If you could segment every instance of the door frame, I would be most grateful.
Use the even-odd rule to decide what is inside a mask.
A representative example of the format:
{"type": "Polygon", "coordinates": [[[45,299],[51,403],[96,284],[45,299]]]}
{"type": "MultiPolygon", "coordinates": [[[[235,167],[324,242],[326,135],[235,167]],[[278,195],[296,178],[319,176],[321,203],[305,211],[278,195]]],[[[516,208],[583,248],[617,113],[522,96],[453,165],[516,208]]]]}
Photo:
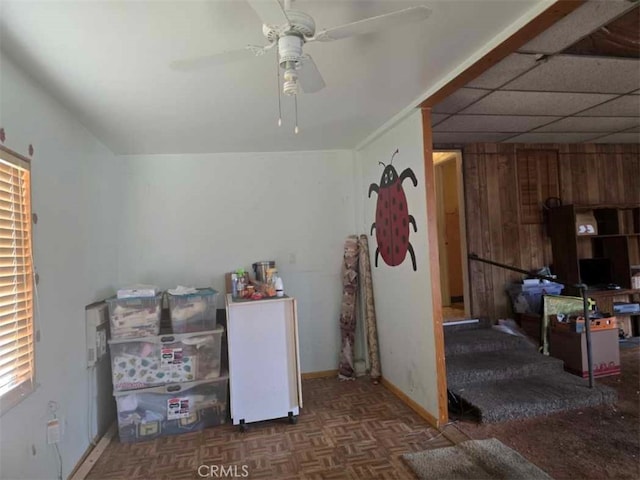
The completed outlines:
{"type": "Polygon", "coordinates": [[[555,2],[517,31],[489,51],[479,59],[441,87],[418,105],[422,112],[423,151],[424,155],[427,217],[428,233],[427,244],[430,261],[433,325],[434,331],[438,397],[438,418],[435,426],[444,426],[448,420],[447,386],[441,294],[438,241],[436,227],[435,194],[433,190],[435,183],[433,164],[433,141],[431,123],[431,108],[490,68],[582,5],[586,0],[556,0],[555,2]]]}
{"type": "MultiPolygon", "coordinates": [[[[463,287],[464,309],[466,318],[471,317],[471,310],[469,276],[468,248],[467,247],[468,240],[466,226],[466,207],[464,177],[462,165],[463,159],[463,153],[461,149],[433,149],[433,153],[451,153],[452,155],[439,161],[438,163],[434,162],[435,181],[437,186],[441,185],[442,180],[440,172],[436,167],[444,163],[455,161],[456,167],[456,178],[458,198],[460,238],[460,250],[463,287]]],[[[444,213],[441,195],[437,192],[441,192],[442,188],[436,187],[438,218],[438,228],[442,225],[440,220],[444,218],[444,213]]],[[[449,290],[449,286],[446,282],[441,287],[443,298],[450,298],[449,290]]],[[[448,262],[441,262],[441,269],[444,265],[445,272],[441,276],[448,281],[448,262]]],[[[439,242],[439,247],[443,246],[439,242]]]]}

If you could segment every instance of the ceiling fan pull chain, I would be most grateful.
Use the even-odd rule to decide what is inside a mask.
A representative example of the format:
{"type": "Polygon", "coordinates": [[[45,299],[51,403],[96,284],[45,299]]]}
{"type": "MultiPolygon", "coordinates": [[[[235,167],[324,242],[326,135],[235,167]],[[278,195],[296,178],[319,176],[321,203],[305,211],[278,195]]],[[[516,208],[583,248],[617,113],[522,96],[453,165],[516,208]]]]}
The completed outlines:
{"type": "Polygon", "coordinates": [[[279,128],[282,124],[282,113],[281,102],[280,81],[280,69],[278,52],[276,52],[276,59],[277,75],[277,79],[278,101],[278,107],[279,113],[278,124],[279,128]]]}
{"type": "Polygon", "coordinates": [[[294,133],[297,134],[298,134],[299,130],[298,125],[298,110],[297,95],[294,95],[295,115],[295,124],[294,133]]]}

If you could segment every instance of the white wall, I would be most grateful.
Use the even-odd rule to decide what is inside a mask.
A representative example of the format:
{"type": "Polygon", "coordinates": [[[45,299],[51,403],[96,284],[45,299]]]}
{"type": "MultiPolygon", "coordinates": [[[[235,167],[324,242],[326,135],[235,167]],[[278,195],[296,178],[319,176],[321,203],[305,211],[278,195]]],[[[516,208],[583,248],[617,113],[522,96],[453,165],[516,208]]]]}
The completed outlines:
{"type": "MultiPolygon", "coordinates": [[[[302,372],[336,369],[339,341],[339,312],[341,293],[340,272],[344,239],[355,230],[354,189],[354,160],[352,151],[317,151],[311,152],[208,154],[196,155],[157,155],[124,157],[123,188],[122,200],[126,206],[120,213],[118,236],[121,247],[119,259],[119,280],[121,284],[132,282],[153,282],[164,288],[179,284],[212,287],[224,293],[224,274],[240,267],[249,268],[254,261],[275,260],[287,293],[298,298],[302,372]]],[[[218,308],[225,307],[221,297],[218,308]]]]}
{"type": "Polygon", "coordinates": [[[36,343],[36,381],[39,385],[32,394],[0,418],[0,478],[58,478],[58,461],[54,450],[46,444],[47,403],[52,400],[59,404],[59,412],[66,420],[66,430],[59,446],[65,478],[89,445],[88,432],[88,373],[85,367],[84,305],[111,294],[117,275],[117,249],[114,236],[118,203],[120,199],[114,156],[63,108],[21,72],[4,55],[0,59],[0,124],[6,131],[6,146],[22,154],[27,154],[28,144],[33,144],[35,152],[32,162],[32,205],[40,220],[33,230],[35,267],[40,276],[39,291],[39,308],[36,312],[36,327],[40,333],[40,341],[36,343]]]}
{"type": "Polygon", "coordinates": [[[418,182],[415,188],[410,179],[403,182],[409,213],[414,216],[417,224],[417,234],[411,228],[409,238],[415,252],[417,271],[413,270],[410,257],[408,253],[403,263],[395,267],[387,266],[380,255],[377,269],[374,264],[377,245],[375,234],[369,238],[382,370],[382,375],[437,419],[438,415],[438,397],[430,270],[428,250],[425,175],[423,160],[422,123],[420,110],[416,111],[355,153],[357,165],[361,172],[357,208],[362,230],[368,233],[375,218],[377,195],[373,192],[371,198],[367,198],[370,183],[380,185],[383,168],[378,162],[389,164],[394,150],[400,149],[393,162],[399,176],[405,168],[412,168],[418,182]]]}

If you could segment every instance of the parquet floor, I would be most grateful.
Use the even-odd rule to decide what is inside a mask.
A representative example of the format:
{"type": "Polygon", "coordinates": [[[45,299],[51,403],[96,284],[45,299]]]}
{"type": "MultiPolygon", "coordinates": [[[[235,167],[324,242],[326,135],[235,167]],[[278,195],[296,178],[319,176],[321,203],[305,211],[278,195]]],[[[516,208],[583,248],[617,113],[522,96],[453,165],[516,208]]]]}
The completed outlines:
{"type": "Polygon", "coordinates": [[[460,320],[466,318],[464,307],[464,303],[453,303],[449,306],[442,306],[443,318],[443,322],[460,320]]]}
{"type": "Polygon", "coordinates": [[[373,385],[366,377],[350,382],[341,382],[334,378],[303,380],[303,395],[304,405],[296,425],[289,425],[284,419],[251,424],[247,432],[241,433],[238,428],[229,424],[194,433],[162,438],[147,442],[132,444],[121,444],[116,438],[107,448],[89,475],[88,479],[169,479],[234,478],[228,471],[234,468],[238,478],[261,479],[408,479],[415,478],[399,456],[404,453],[448,446],[452,444],[381,385],[373,385]],[[226,471],[214,470],[224,465],[226,471]]]}

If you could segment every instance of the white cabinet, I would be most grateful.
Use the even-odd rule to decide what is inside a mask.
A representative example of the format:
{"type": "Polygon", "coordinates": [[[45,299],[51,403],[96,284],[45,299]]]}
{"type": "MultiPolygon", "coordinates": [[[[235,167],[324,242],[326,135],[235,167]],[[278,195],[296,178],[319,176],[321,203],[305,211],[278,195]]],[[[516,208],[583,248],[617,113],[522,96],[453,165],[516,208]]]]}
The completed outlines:
{"type": "Polygon", "coordinates": [[[226,298],[230,388],[230,405],[233,424],[243,427],[246,423],[285,417],[289,417],[290,422],[294,423],[302,405],[299,358],[297,314],[296,300],[290,297],[274,298],[252,301],[234,301],[229,293],[226,298]]]}

